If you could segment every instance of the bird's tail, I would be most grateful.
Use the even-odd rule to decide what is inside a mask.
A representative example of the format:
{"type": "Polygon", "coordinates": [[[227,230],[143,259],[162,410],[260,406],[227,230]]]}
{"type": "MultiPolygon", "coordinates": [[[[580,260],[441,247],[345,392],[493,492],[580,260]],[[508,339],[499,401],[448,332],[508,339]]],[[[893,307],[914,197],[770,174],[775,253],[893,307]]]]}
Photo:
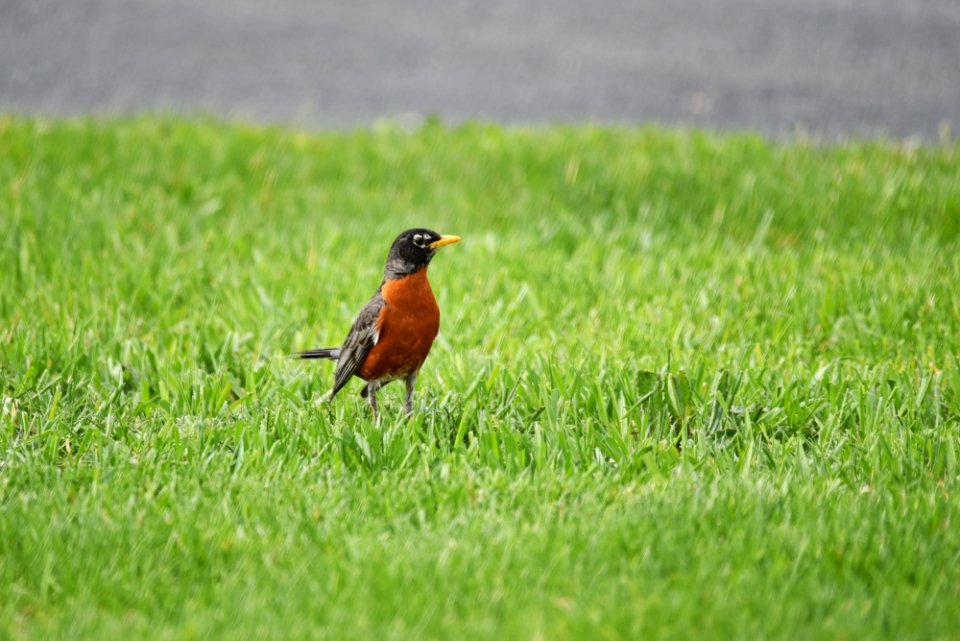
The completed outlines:
{"type": "Polygon", "coordinates": [[[339,348],[323,348],[304,351],[294,354],[293,357],[301,359],[324,359],[337,361],[340,355],[341,349],[339,348]]]}

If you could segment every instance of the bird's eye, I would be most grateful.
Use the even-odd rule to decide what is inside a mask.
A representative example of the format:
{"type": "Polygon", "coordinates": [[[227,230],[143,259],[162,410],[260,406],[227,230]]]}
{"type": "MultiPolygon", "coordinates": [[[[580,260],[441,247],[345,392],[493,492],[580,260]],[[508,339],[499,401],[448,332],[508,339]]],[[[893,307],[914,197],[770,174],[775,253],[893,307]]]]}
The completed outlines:
{"type": "Polygon", "coordinates": [[[413,241],[417,246],[422,247],[424,246],[424,236],[420,234],[416,234],[413,238],[413,241]]]}

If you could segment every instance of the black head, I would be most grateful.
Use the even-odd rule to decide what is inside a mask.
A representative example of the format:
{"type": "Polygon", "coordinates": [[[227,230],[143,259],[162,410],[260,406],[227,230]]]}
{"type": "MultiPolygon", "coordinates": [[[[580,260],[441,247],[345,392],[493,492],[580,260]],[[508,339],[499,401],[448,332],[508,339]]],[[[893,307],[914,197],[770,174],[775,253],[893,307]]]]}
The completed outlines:
{"type": "Polygon", "coordinates": [[[386,263],[385,275],[386,279],[398,278],[415,272],[428,265],[439,247],[460,241],[460,236],[442,235],[432,230],[421,228],[416,228],[405,231],[398,236],[391,247],[386,263]]]}

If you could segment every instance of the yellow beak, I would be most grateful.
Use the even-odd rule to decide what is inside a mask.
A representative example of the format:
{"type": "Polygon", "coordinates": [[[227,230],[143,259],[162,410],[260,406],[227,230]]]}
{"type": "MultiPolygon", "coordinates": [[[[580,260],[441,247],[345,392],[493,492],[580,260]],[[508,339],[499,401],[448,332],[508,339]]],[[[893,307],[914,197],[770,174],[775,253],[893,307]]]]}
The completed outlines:
{"type": "Polygon", "coordinates": [[[441,235],[440,239],[428,245],[428,247],[433,248],[438,248],[447,245],[455,243],[461,240],[461,237],[454,235],[441,235]]]}

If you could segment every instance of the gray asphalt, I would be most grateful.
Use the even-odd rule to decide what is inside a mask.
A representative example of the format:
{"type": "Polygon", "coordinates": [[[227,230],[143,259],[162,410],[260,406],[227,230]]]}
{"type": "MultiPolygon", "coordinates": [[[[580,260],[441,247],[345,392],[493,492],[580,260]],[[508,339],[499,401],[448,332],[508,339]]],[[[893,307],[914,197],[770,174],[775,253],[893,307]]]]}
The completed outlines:
{"type": "Polygon", "coordinates": [[[513,0],[375,0],[371,1],[283,0],[0,0],[0,111],[59,114],[155,111],[204,112],[262,121],[321,127],[365,126],[387,116],[415,122],[430,113],[452,122],[478,118],[509,123],[606,122],[690,124],[722,129],[752,129],[776,136],[802,131],[826,137],[876,136],[937,138],[960,127],[960,0],[513,0]]]}

